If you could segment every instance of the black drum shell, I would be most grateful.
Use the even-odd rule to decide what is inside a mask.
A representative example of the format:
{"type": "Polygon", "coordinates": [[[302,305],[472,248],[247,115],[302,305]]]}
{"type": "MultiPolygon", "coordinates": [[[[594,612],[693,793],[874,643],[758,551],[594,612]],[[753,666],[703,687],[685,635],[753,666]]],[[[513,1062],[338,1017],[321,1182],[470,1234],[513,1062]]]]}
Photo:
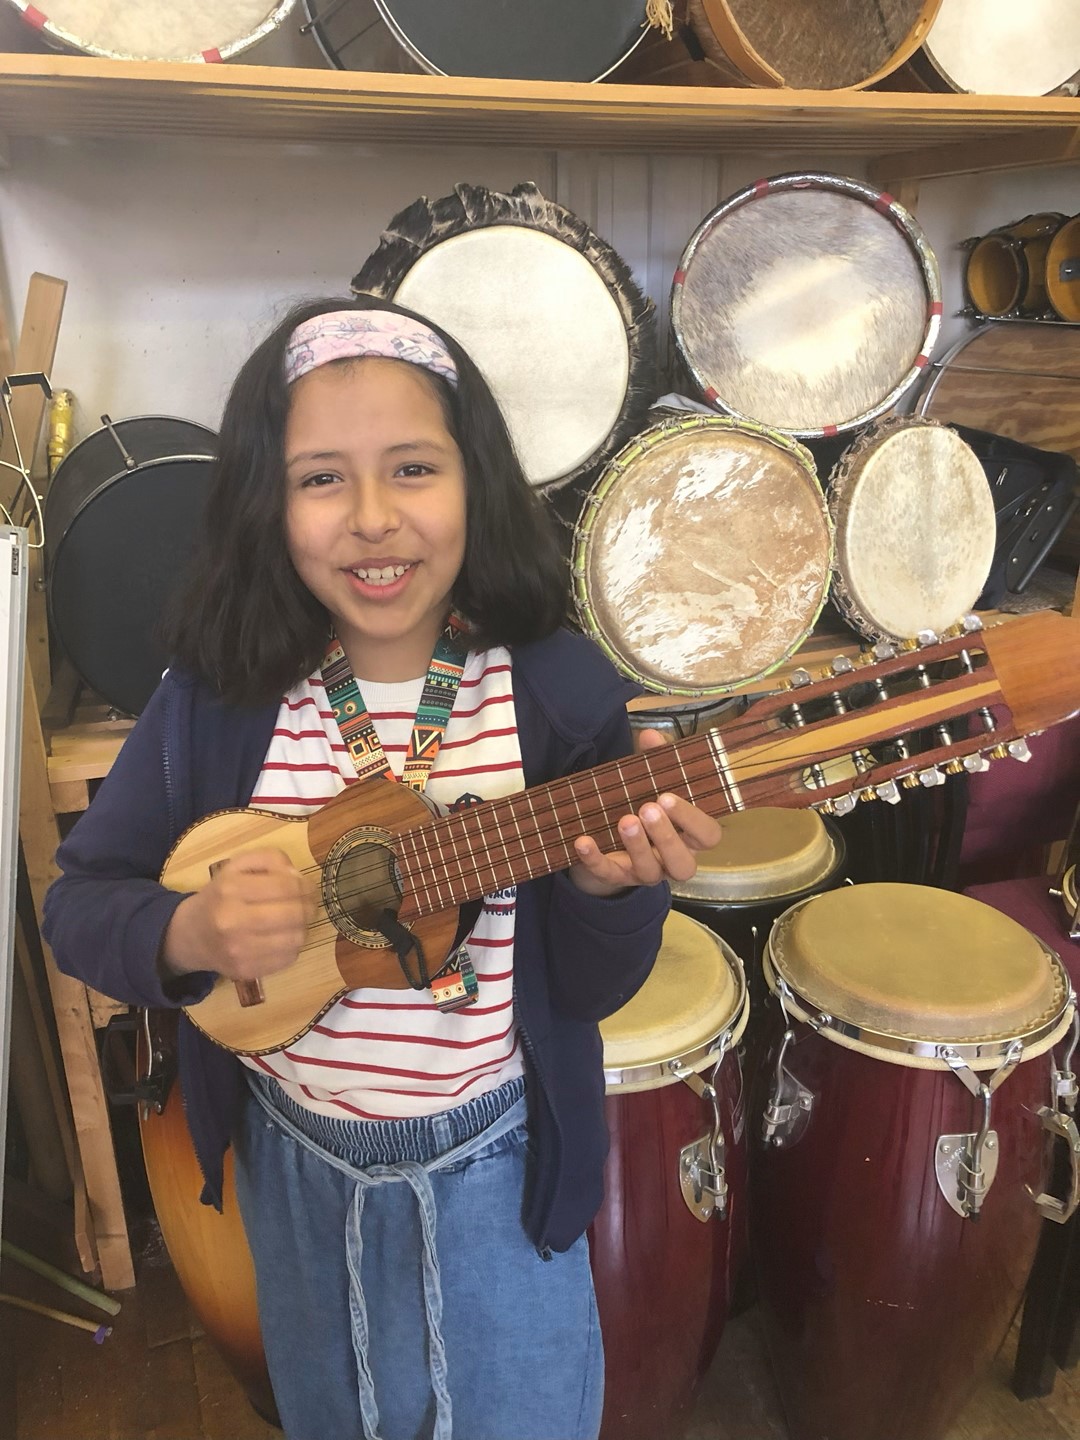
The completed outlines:
{"type": "Polygon", "coordinates": [[[60,647],[84,682],[112,707],[129,714],[141,713],[169,660],[157,632],[167,606],[185,570],[201,526],[216,443],[214,432],[195,422],[164,416],[141,416],[113,422],[113,430],[135,464],[128,466],[108,426],[95,432],[73,447],[52,478],[45,509],[46,565],[50,624],[60,647]]]}

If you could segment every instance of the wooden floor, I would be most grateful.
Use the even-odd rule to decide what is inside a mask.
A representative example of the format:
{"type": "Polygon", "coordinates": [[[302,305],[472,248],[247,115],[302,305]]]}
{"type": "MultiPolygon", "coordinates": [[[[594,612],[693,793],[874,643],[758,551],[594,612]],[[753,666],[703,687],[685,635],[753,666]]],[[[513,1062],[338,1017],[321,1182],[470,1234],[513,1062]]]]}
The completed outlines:
{"type": "MultiPolygon", "coordinates": [[[[98,1346],[89,1334],[0,1304],[0,1440],[281,1440],[281,1433],[260,1420],[193,1321],[174,1274],[151,1227],[141,1238],[137,1287],[125,1296],[111,1336],[98,1346]]],[[[755,1309],[728,1323],[716,1361],[708,1375],[686,1440],[786,1440],[786,1432],[764,1353],[755,1309]]],[[[1080,1440],[1080,1370],[1059,1374],[1053,1395],[1047,1400],[1018,1402],[1008,1387],[1016,1336],[1015,1328],[997,1362],[948,1435],[948,1440],[1080,1440]]],[[[0,1269],[0,1289],[98,1319],[94,1311],[6,1261],[0,1269]]]]}

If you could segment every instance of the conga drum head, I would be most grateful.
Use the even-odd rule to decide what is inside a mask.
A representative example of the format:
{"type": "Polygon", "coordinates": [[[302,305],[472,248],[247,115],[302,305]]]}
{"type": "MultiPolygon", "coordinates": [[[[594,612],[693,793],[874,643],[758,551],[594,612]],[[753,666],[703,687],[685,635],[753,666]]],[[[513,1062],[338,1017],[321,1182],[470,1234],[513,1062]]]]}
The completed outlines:
{"type": "Polygon", "coordinates": [[[430,73],[464,76],[573,81],[601,80],[641,42],[648,30],[644,0],[605,0],[602,5],[581,4],[579,0],[546,0],[540,5],[507,4],[505,0],[456,0],[449,6],[442,0],[375,0],[382,15],[401,45],[430,73]]]}
{"type": "Polygon", "coordinates": [[[1045,95],[1070,83],[1080,70],[1080,8],[1071,0],[1026,0],[1022,5],[1013,0],[943,0],[922,49],[933,70],[948,87],[956,91],[1000,95],[1045,95]]]}
{"type": "Polygon", "coordinates": [[[726,55],[757,84],[810,89],[860,88],[884,77],[910,56],[926,36],[940,0],[700,0],[710,33],[726,55]]]}
{"type": "Polygon", "coordinates": [[[1046,259],[1046,287],[1053,308],[1061,319],[1074,323],[1080,321],[1080,217],[1074,217],[1061,226],[1050,243],[1046,259]]]}
{"type": "Polygon", "coordinates": [[[948,427],[914,418],[882,422],[847,450],[830,478],[829,503],[837,533],[837,572],[832,594],[837,609],[858,631],[871,638],[911,638],[928,629],[940,634],[972,609],[985,584],[993,562],[997,531],[994,503],[983,466],[969,445],[948,427]]]}
{"type": "Polygon", "coordinates": [[[675,911],[665,919],[661,948],[650,976],[629,1003],[599,1024],[604,1048],[604,1070],[609,1092],[627,1093],[677,1083],[678,1077],[670,1067],[673,1060],[692,1070],[701,1070],[717,1060],[719,1038],[727,1034],[729,1050],[740,1038],[746,1017],[746,988],[741,963],[729,946],[705,926],[675,911]]]}
{"type": "Polygon", "coordinates": [[[703,221],[683,252],[671,293],[671,324],[679,355],[704,399],[718,409],[792,434],[820,438],[859,426],[891,409],[923,372],[935,342],[941,319],[941,289],[937,263],[925,238],[911,216],[891,198],[855,181],[827,175],[787,175],[760,182],[727,200],[703,221]]]}
{"type": "Polygon", "coordinates": [[[52,43],[90,55],[121,59],[220,62],[236,56],[277,30],[293,6],[294,0],[230,0],[226,6],[211,0],[175,0],[171,3],[89,3],[85,0],[48,0],[47,14],[28,0],[12,0],[16,7],[52,43]]]}
{"type": "Polygon", "coordinates": [[[671,882],[672,895],[681,900],[698,900],[725,903],[748,903],[791,896],[816,887],[836,869],[838,844],[820,816],[815,811],[760,806],[723,817],[723,839],[717,847],[699,852],[697,874],[689,880],[671,882]]]}
{"type": "Polygon", "coordinates": [[[392,220],[379,246],[352,282],[353,291],[386,297],[435,321],[458,339],[479,367],[498,401],[528,480],[537,487],[562,485],[591,472],[612,455],[639,426],[647,408],[655,356],[655,328],[652,302],[642,295],[621,258],[572,213],[546,199],[533,185],[519,185],[510,196],[464,185],[440,201],[420,200],[392,220]]]}
{"type": "Polygon", "coordinates": [[[52,478],[45,509],[49,617],[57,640],[79,676],[107,703],[129,714],[140,714],[170,661],[158,630],[197,541],[210,482],[216,436],[202,425],[166,417],[138,417],[119,421],[88,436],[71,450],[52,478]],[[133,463],[127,466],[117,440],[133,463]]]}
{"type": "Polygon", "coordinates": [[[968,896],[922,886],[881,883],[835,889],[792,907],[776,922],[769,942],[766,973],[774,989],[779,977],[795,998],[796,1009],[830,1015],[849,1044],[903,1064],[917,1061],[923,1048],[932,1057],[941,1046],[987,1047],[987,1055],[967,1059],[972,1068],[996,1068],[1001,1058],[1000,1047],[1017,1038],[1025,1040],[1025,1057],[1040,1052],[1058,1039],[1071,1018],[1070,989],[1062,965],[1034,935],[1002,913],[968,896]]]}
{"type": "Polygon", "coordinates": [[[832,556],[831,526],[810,455],[795,442],[759,427],[707,416],[692,416],[655,425],[628,445],[606,469],[586,503],[573,549],[575,598],[581,623],[624,673],[638,679],[646,689],[686,695],[718,694],[763,676],[783,662],[806,638],[820,613],[828,586],[832,556]]]}

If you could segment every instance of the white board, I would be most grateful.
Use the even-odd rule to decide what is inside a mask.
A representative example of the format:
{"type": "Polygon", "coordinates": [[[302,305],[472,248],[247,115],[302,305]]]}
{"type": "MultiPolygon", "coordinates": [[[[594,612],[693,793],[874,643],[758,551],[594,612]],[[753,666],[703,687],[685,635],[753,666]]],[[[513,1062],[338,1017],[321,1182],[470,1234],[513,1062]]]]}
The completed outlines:
{"type": "Polygon", "coordinates": [[[0,698],[0,1216],[3,1202],[3,1180],[8,1094],[10,1014],[12,989],[18,845],[19,788],[27,586],[27,530],[0,526],[0,684],[3,688],[0,698]]]}

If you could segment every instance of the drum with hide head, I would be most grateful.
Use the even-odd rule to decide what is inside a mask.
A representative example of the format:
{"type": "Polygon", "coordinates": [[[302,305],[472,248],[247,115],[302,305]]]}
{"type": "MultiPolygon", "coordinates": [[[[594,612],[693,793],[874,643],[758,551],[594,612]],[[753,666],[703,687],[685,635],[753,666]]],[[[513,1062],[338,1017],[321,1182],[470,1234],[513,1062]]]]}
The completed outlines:
{"type": "Polygon", "coordinates": [[[1067,218],[1058,212],[1039,212],[982,236],[971,245],[964,266],[964,286],[969,304],[980,316],[997,317],[1012,314],[1031,316],[1041,315],[1048,310],[1047,277],[1048,253],[1054,236],[1067,218]]]}
{"type": "Polygon", "coordinates": [[[913,55],[909,67],[926,88],[983,94],[1040,96],[1056,92],[1076,94],[1076,79],[1080,72],[1080,8],[1071,0],[982,0],[943,0],[919,51],[913,55]]]}
{"type": "Polygon", "coordinates": [[[220,62],[232,59],[278,30],[293,7],[294,0],[230,0],[227,6],[212,0],[174,0],[168,4],[114,4],[101,0],[47,0],[47,10],[27,0],[11,0],[27,22],[58,48],[114,59],[220,62]]]}
{"type": "Polygon", "coordinates": [[[694,27],[705,53],[729,61],[754,85],[808,89],[863,88],[883,78],[903,63],[923,43],[936,14],[941,0],[793,0],[699,0],[692,14],[694,27]]]}
{"type": "Polygon", "coordinates": [[[941,290],[937,263],[921,229],[897,201],[857,181],[821,174],[788,174],[759,182],[731,197],[706,217],[686,246],[673,280],[670,321],[678,354],[700,395],[717,410],[807,438],[822,438],[863,425],[894,407],[927,367],[942,319],[941,290]]]}
{"type": "Polygon", "coordinates": [[[534,486],[551,489],[591,475],[639,428],[653,394],[656,361],[654,307],[636,285],[625,262],[578,217],[547,198],[532,184],[521,184],[508,194],[459,184],[452,195],[432,201],[422,197],[391,221],[378,247],[352,281],[353,293],[381,296],[428,317],[458,339],[479,367],[500,405],[527,477],[534,486]]]}
{"type": "Polygon", "coordinates": [[[675,1440],[682,1435],[695,1392],[716,1351],[728,1312],[732,1284],[743,1252],[746,1181],[742,1073],[736,1049],[746,1022],[748,1003],[742,968],[735,954],[707,928],[675,912],[665,922],[662,945],[650,978],[627,1005],[601,1023],[607,1096],[606,1113],[611,1142],[604,1178],[605,1200],[589,1232],[591,1261],[605,1354],[605,1392],[601,1440],[675,1440]]]}
{"type": "Polygon", "coordinates": [[[1075,1002],[1064,967],[1036,937],[999,912],[966,896],[922,886],[873,884],[835,889],[792,907],[774,925],[764,963],[776,1004],[751,1122],[750,1230],[767,1335],[792,1440],[940,1440],[999,1350],[1024,1294],[1044,1216],[1065,1221],[1080,1195],[1080,1136],[1066,1111],[1051,1049],[1074,1024],[1075,1002]],[[1072,1187],[1067,1202],[1046,1194],[1054,1135],[1065,1141],[1071,1155],[1072,1187]]]}
{"type": "Polygon", "coordinates": [[[77,673],[106,703],[125,713],[139,715],[155,689],[169,660],[159,629],[195,548],[208,492],[217,436],[200,424],[170,417],[146,416],[110,422],[71,449],[52,479],[45,507],[46,555],[49,615],[54,634],[77,673]]]}
{"type": "Polygon", "coordinates": [[[832,529],[811,456],[798,442],[762,426],[696,414],[662,420],[631,441],[607,467],[585,503],[575,539],[573,561],[574,594],[580,623],[622,671],[652,692],[689,696],[719,695],[767,675],[794,652],[813,628],[827,594],[832,562],[832,529]]]}
{"type": "Polygon", "coordinates": [[[1059,227],[1050,242],[1046,258],[1046,289],[1053,308],[1060,319],[1073,323],[1080,323],[1080,216],[1074,216],[1059,227]]]}
{"type": "Polygon", "coordinates": [[[940,634],[971,611],[985,584],[993,562],[998,533],[994,502],[982,465],[970,446],[947,426],[912,416],[879,422],[848,448],[829,478],[829,507],[836,527],[837,557],[831,600],[845,620],[869,639],[912,639],[925,629],[940,634]]]}

